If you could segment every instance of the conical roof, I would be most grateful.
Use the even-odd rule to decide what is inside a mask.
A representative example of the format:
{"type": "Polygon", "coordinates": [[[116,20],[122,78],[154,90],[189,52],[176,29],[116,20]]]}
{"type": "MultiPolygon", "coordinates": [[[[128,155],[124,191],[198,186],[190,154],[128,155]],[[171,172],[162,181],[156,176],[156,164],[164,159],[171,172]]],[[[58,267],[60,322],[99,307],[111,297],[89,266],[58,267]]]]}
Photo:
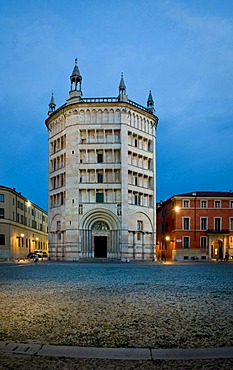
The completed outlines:
{"type": "Polygon", "coordinates": [[[55,110],[56,106],[54,98],[53,92],[52,90],[52,95],[50,100],[49,107],[48,115],[52,114],[55,110]]]}
{"type": "Polygon", "coordinates": [[[70,77],[71,81],[81,81],[82,79],[78,66],[77,61],[77,57],[75,60],[75,65],[71,76],[70,77]]]}
{"type": "Polygon", "coordinates": [[[151,91],[150,89],[148,98],[147,103],[147,107],[154,107],[154,102],[151,91]]]}
{"type": "Polygon", "coordinates": [[[121,73],[121,78],[119,86],[119,90],[121,91],[125,91],[126,89],[126,87],[123,76],[123,73],[121,73]]]}
{"type": "Polygon", "coordinates": [[[50,102],[49,107],[55,107],[56,106],[54,96],[52,91],[52,94],[50,102]]]}

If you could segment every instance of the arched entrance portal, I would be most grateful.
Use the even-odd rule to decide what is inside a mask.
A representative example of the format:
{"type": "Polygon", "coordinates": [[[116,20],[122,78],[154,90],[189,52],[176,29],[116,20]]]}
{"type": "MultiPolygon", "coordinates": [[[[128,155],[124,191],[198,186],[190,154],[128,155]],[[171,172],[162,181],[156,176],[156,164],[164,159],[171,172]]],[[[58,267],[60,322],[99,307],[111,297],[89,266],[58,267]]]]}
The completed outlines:
{"type": "Polygon", "coordinates": [[[99,258],[118,259],[121,257],[120,246],[121,235],[121,231],[119,227],[119,221],[116,216],[108,210],[99,208],[95,208],[84,215],[83,219],[80,223],[80,237],[81,245],[80,258],[99,258]]]}
{"type": "Polygon", "coordinates": [[[223,258],[223,242],[220,240],[214,240],[212,243],[211,248],[212,250],[211,257],[218,260],[222,260],[223,258]]]}
{"type": "Polygon", "coordinates": [[[94,241],[94,257],[97,258],[107,258],[107,253],[108,247],[107,249],[108,244],[109,234],[109,230],[108,226],[105,222],[101,221],[97,222],[95,222],[92,228],[92,234],[94,241]]]}

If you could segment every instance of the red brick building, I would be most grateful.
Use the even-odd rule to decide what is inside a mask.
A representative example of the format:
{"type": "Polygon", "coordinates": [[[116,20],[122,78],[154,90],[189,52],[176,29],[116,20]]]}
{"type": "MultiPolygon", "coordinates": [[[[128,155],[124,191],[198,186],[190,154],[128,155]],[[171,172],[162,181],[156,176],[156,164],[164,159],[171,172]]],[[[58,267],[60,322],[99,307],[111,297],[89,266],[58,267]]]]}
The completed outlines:
{"type": "Polygon", "coordinates": [[[163,202],[157,203],[157,232],[156,255],[158,259],[163,257],[174,260],[207,259],[224,259],[227,252],[233,258],[233,192],[197,192],[175,195],[163,202]]]}

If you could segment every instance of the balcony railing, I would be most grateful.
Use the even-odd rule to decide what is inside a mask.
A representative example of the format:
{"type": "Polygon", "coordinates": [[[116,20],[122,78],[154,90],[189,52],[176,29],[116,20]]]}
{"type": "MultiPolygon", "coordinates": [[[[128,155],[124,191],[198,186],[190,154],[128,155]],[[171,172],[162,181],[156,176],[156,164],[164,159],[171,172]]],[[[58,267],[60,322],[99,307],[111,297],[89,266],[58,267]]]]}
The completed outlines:
{"type": "Polygon", "coordinates": [[[207,232],[207,234],[228,234],[230,233],[229,229],[209,229],[205,232],[207,232]]]}
{"type": "MultiPolygon", "coordinates": [[[[78,104],[87,103],[115,103],[120,102],[118,98],[119,97],[103,97],[101,98],[82,98],[78,101],[78,104]]],[[[144,111],[153,115],[153,114],[150,109],[147,108],[129,99],[125,102],[132,106],[136,107],[144,111]]],[[[67,107],[68,106],[67,103],[65,103],[56,110],[55,111],[51,113],[49,117],[54,116],[52,115],[67,107]]],[[[77,103],[77,102],[75,103],[76,105],[77,103]]],[[[48,120],[44,121],[47,122],[47,121],[48,120]]]]}

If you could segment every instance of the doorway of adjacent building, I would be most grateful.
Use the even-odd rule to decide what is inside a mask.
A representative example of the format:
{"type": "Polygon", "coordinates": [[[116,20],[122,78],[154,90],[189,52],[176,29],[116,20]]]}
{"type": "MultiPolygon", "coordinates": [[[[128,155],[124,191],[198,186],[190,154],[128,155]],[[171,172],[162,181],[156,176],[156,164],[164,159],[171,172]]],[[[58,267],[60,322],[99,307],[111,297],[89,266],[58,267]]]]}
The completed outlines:
{"type": "Polygon", "coordinates": [[[97,258],[107,258],[107,236],[94,236],[94,257],[97,258]]]}
{"type": "Polygon", "coordinates": [[[214,242],[213,240],[212,247],[212,258],[214,258],[218,260],[222,260],[223,258],[223,244],[221,240],[215,240],[214,242]]]}

